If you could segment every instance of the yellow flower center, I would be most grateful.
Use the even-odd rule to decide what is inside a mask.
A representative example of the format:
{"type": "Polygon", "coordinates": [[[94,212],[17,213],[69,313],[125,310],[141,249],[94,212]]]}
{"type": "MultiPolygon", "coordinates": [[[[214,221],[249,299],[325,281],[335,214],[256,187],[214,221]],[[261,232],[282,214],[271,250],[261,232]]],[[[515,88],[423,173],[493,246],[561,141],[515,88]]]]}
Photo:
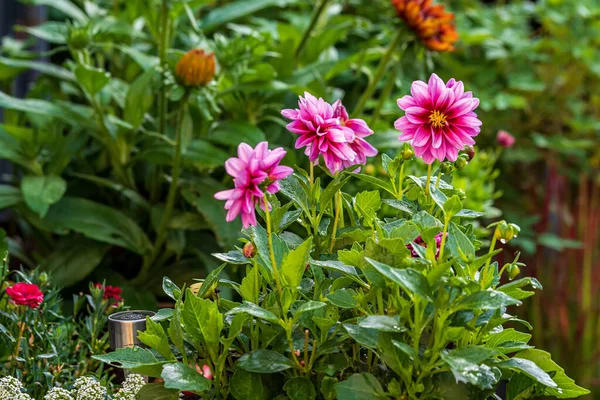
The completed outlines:
{"type": "Polygon", "coordinates": [[[446,119],[446,115],[441,112],[437,110],[434,110],[429,116],[429,120],[431,124],[434,128],[440,128],[446,125],[447,123],[446,119]]]}

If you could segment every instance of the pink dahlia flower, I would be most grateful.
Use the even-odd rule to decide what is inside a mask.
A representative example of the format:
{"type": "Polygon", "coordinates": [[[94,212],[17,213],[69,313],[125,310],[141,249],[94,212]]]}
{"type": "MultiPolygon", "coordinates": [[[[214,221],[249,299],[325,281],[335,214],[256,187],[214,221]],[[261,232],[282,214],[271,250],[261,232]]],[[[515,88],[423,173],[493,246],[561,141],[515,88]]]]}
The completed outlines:
{"type": "Polygon", "coordinates": [[[245,228],[256,224],[255,205],[259,202],[263,206],[261,202],[265,195],[265,191],[271,194],[278,192],[280,188],[278,181],[287,177],[293,172],[293,168],[278,165],[286,153],[281,147],[269,151],[267,142],[261,142],[254,149],[246,143],[241,143],[238,147],[238,157],[232,157],[226,161],[225,166],[227,173],[234,178],[234,189],[218,192],[213,196],[217,199],[226,201],[225,208],[228,212],[226,218],[228,222],[233,221],[241,213],[242,223],[245,228]]]}
{"type": "Polygon", "coordinates": [[[472,92],[465,92],[463,82],[450,79],[446,85],[436,74],[432,74],[428,83],[421,81],[414,81],[411,86],[411,94],[397,100],[398,106],[406,113],[395,122],[395,128],[401,131],[399,141],[410,141],[415,151],[415,155],[422,158],[428,164],[433,163],[435,159],[442,161],[446,159],[453,162],[457,159],[459,151],[463,149],[465,145],[475,145],[473,138],[480,133],[481,122],[473,111],[479,106],[479,100],[473,97],[472,92]]]}
{"type": "Polygon", "coordinates": [[[515,143],[515,137],[508,132],[503,130],[499,130],[497,134],[497,143],[501,146],[507,148],[513,147],[515,143]]]}
{"type": "Polygon", "coordinates": [[[352,165],[357,157],[356,152],[348,144],[355,141],[355,133],[351,127],[341,125],[340,117],[335,115],[334,107],[320,98],[318,99],[306,91],[303,97],[299,97],[299,109],[282,109],[282,115],[293,121],[286,126],[290,132],[300,135],[295,144],[296,149],[306,147],[306,153],[311,162],[318,162],[319,154],[323,156],[326,166],[332,174],[344,169],[344,165],[352,165]]]}
{"type": "MultiPolygon", "coordinates": [[[[437,258],[439,255],[440,248],[442,239],[442,233],[440,233],[435,236],[436,249],[436,253],[435,257],[437,258]]],[[[414,249],[414,245],[411,243],[407,244],[405,247],[411,251],[411,256],[416,258],[418,255],[416,251],[414,249]]],[[[427,244],[422,240],[421,236],[418,236],[413,242],[420,246],[427,248],[427,244]]],[[[447,238],[447,233],[446,236],[447,238]]]]}
{"type": "Polygon", "coordinates": [[[345,107],[342,105],[341,100],[337,100],[333,105],[334,113],[335,117],[339,118],[340,123],[343,127],[350,128],[354,133],[354,140],[348,143],[348,145],[356,154],[354,161],[342,161],[343,168],[347,168],[353,165],[364,165],[367,161],[367,157],[373,157],[378,154],[378,150],[367,142],[364,138],[373,134],[374,132],[369,127],[365,121],[361,119],[350,119],[345,107]]]}

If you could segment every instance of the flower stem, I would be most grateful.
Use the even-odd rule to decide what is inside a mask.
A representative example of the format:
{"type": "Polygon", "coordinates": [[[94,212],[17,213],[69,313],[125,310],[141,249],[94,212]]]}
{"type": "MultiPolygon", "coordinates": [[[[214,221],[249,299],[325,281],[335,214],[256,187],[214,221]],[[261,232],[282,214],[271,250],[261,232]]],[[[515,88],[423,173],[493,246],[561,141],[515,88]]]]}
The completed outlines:
{"type": "Polygon", "coordinates": [[[400,200],[402,199],[403,190],[403,186],[404,166],[406,162],[406,161],[401,164],[399,177],[398,192],[397,198],[400,200]]]}
{"type": "Polygon", "coordinates": [[[311,199],[311,203],[312,202],[312,198],[314,181],[314,163],[312,162],[310,162],[309,173],[309,187],[310,191],[309,195],[311,199]]]}
{"type": "Polygon", "coordinates": [[[426,179],[425,194],[426,196],[430,196],[430,187],[432,168],[432,164],[428,164],[427,181],[426,179]]]}
{"type": "MultiPolygon", "coordinates": [[[[168,37],[168,11],[169,13],[167,0],[162,0],[161,11],[160,9],[159,46],[159,51],[160,67],[164,69],[166,62],[167,47],[168,37]]],[[[158,108],[159,132],[164,135],[165,133],[165,123],[167,110],[166,93],[166,88],[163,82],[159,93],[158,108]]]]}
{"type": "Polygon", "coordinates": [[[442,233],[442,237],[440,245],[439,254],[437,261],[438,264],[443,258],[445,244],[447,233],[449,222],[449,218],[445,218],[445,221],[442,233]]]}
{"type": "Polygon", "coordinates": [[[329,253],[332,253],[335,245],[336,238],[336,234],[340,217],[342,205],[341,202],[341,191],[338,191],[334,196],[335,212],[334,223],[332,233],[331,241],[329,251],[329,253]]]}
{"type": "Polygon", "coordinates": [[[139,279],[145,279],[151,266],[156,259],[160,250],[166,239],[168,231],[167,226],[169,222],[173,208],[177,191],[181,169],[181,152],[182,130],[183,121],[190,92],[187,91],[182,100],[181,106],[178,113],[177,120],[176,138],[175,145],[175,153],[172,163],[172,175],[165,207],[160,224],[157,230],[157,237],[149,257],[145,260],[139,275],[139,279]]]}
{"type": "Polygon", "coordinates": [[[353,112],[354,116],[362,113],[367,102],[372,96],[378,84],[381,80],[385,72],[387,66],[397,46],[400,39],[403,35],[403,31],[399,29],[381,60],[377,68],[375,75],[373,79],[367,87],[363,94],[360,98],[353,112]]]}
{"type": "MultiPolygon", "coordinates": [[[[488,253],[488,255],[492,253],[494,251],[497,239],[496,236],[498,232],[498,226],[496,226],[493,236],[488,253]]],[[[491,257],[489,257],[483,270],[486,271],[489,266],[491,262],[491,257]]]]}
{"type": "Polygon", "coordinates": [[[311,20],[307,28],[304,33],[299,45],[295,52],[295,60],[297,61],[301,53],[308,42],[310,36],[314,29],[314,28],[326,7],[331,0],[322,0],[320,5],[315,11],[312,16],[311,20]]]}
{"type": "MultiPolygon", "coordinates": [[[[274,278],[275,280],[278,293],[280,299],[282,295],[282,289],[280,281],[278,268],[275,257],[272,236],[271,218],[270,216],[269,205],[266,194],[263,198],[265,210],[265,216],[267,228],[267,237],[269,249],[269,253],[273,271],[274,278]]],[[[282,311],[283,314],[283,308],[282,311]]]]}

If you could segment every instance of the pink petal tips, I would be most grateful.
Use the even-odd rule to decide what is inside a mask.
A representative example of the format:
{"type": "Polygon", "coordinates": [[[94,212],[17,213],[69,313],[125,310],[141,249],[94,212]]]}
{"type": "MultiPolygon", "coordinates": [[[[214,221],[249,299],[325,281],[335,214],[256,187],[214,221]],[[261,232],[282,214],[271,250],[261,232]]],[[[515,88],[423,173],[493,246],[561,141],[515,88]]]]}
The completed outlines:
{"type": "Polygon", "coordinates": [[[293,172],[293,168],[278,165],[286,153],[281,147],[269,151],[267,142],[261,142],[254,148],[245,143],[241,143],[238,147],[238,157],[232,157],[226,161],[225,168],[228,174],[234,178],[234,188],[218,192],[213,196],[217,199],[226,201],[225,208],[228,212],[226,218],[228,222],[233,221],[240,213],[244,228],[257,224],[255,212],[255,207],[267,193],[273,194],[279,191],[279,180],[286,178],[293,172]]]}
{"type": "Polygon", "coordinates": [[[395,128],[401,132],[399,141],[410,141],[415,151],[415,155],[422,158],[427,164],[433,163],[435,159],[442,161],[446,160],[455,161],[458,156],[458,152],[466,146],[475,144],[473,138],[480,133],[481,122],[473,111],[479,106],[479,100],[473,97],[472,92],[465,92],[463,82],[450,79],[446,85],[436,74],[432,74],[428,82],[418,81],[413,82],[411,86],[411,94],[397,100],[398,105],[406,114],[395,122],[395,128]]]}
{"type": "Polygon", "coordinates": [[[360,119],[350,119],[345,108],[339,99],[332,105],[326,102],[322,98],[318,99],[306,91],[304,97],[300,97],[297,109],[288,109],[282,110],[282,116],[293,121],[286,126],[289,131],[300,136],[296,142],[296,148],[305,148],[305,153],[311,162],[317,163],[321,155],[330,173],[334,174],[350,166],[366,163],[366,157],[377,155],[377,150],[363,139],[373,133],[364,120],[360,119]]]}

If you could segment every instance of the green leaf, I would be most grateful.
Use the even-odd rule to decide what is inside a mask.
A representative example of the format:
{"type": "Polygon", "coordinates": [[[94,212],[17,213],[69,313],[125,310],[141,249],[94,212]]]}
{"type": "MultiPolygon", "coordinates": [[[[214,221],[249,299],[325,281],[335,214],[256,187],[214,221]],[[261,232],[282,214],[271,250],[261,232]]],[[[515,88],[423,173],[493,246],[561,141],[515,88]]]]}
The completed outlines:
{"type": "Polygon", "coordinates": [[[353,267],[345,264],[339,261],[324,261],[310,260],[311,265],[328,269],[335,271],[341,274],[350,278],[364,287],[368,286],[360,277],[356,271],[357,270],[353,267]]]}
{"type": "Polygon", "coordinates": [[[271,261],[267,231],[262,226],[259,225],[253,226],[249,229],[251,237],[257,248],[258,255],[261,261],[261,264],[268,268],[271,273],[275,267],[281,266],[285,255],[288,251],[287,246],[278,235],[272,235],[273,250],[276,266],[271,265],[271,261]]]}
{"type": "Polygon", "coordinates": [[[75,77],[73,73],[59,66],[49,63],[23,59],[13,59],[2,57],[0,57],[0,79],[3,77],[13,77],[26,70],[34,70],[55,78],[67,81],[75,81],[75,77]],[[14,75],[10,76],[5,76],[3,69],[8,67],[14,70],[14,75]]]}
{"type": "Polygon", "coordinates": [[[343,324],[350,337],[354,339],[358,343],[363,346],[371,348],[377,348],[379,340],[379,332],[374,329],[363,328],[357,325],[351,324],[343,324]]]}
{"type": "Polygon", "coordinates": [[[23,200],[21,192],[18,188],[13,187],[9,185],[0,185],[0,210],[7,208],[12,207],[22,202],[23,200]]]}
{"type": "Polygon", "coordinates": [[[340,191],[343,186],[349,181],[350,177],[342,178],[342,174],[331,181],[328,185],[323,191],[320,196],[319,201],[322,206],[322,209],[326,209],[325,208],[331,199],[332,200],[337,192],[340,191]]]}
{"type": "Polygon", "coordinates": [[[307,193],[305,192],[300,183],[300,178],[294,174],[280,181],[281,191],[284,195],[294,202],[306,215],[310,215],[309,206],[309,202],[307,193]]]}
{"type": "Polygon", "coordinates": [[[203,298],[208,294],[211,289],[213,289],[218,284],[219,280],[218,276],[223,270],[227,264],[223,264],[215,269],[211,271],[203,281],[197,294],[198,297],[203,298]]]}
{"type": "Polygon", "coordinates": [[[550,353],[536,349],[530,349],[517,353],[518,358],[532,361],[545,372],[552,375],[552,380],[557,384],[558,388],[546,388],[544,392],[545,395],[552,396],[559,398],[572,398],[582,396],[590,393],[590,391],[575,384],[574,380],[570,378],[565,374],[564,369],[557,365],[551,358],[550,353]]]}
{"type": "Polygon", "coordinates": [[[152,377],[160,377],[163,366],[167,361],[157,359],[153,353],[150,350],[138,347],[129,347],[125,348],[120,348],[113,352],[105,354],[91,356],[95,359],[109,364],[115,367],[126,369],[132,372],[152,377]]]}
{"type": "Polygon", "coordinates": [[[199,394],[211,388],[212,382],[194,369],[182,363],[172,363],[164,365],[161,376],[164,380],[164,388],[190,391],[199,394]]]}
{"type": "Polygon", "coordinates": [[[138,339],[147,346],[155,350],[167,360],[176,360],[176,358],[172,352],[169,345],[169,341],[163,327],[158,322],[154,322],[150,317],[146,317],[146,331],[138,331],[138,339]]]}
{"type": "Polygon", "coordinates": [[[450,222],[448,230],[448,236],[447,240],[448,248],[454,257],[463,258],[465,255],[468,259],[474,257],[475,253],[475,249],[472,243],[463,232],[459,229],[457,225],[450,222]]]}
{"type": "Polygon", "coordinates": [[[433,301],[433,296],[431,288],[425,276],[420,272],[411,268],[401,269],[396,269],[367,257],[365,259],[380,273],[390,280],[398,284],[410,295],[416,295],[428,301],[433,301]]]}
{"type": "Polygon", "coordinates": [[[214,194],[218,191],[227,189],[221,184],[212,180],[208,180],[199,182],[191,188],[182,190],[182,195],[189,203],[195,207],[198,212],[204,216],[216,237],[218,244],[224,248],[232,248],[240,236],[241,224],[238,220],[227,223],[225,220],[227,212],[223,207],[224,203],[214,198],[214,194]]]}
{"type": "Polygon", "coordinates": [[[346,380],[335,384],[335,392],[336,390],[338,400],[369,400],[381,398],[382,399],[386,397],[382,387],[375,376],[368,373],[363,373],[361,374],[356,374],[352,375],[346,380]]]}
{"type": "Polygon", "coordinates": [[[389,181],[385,181],[375,177],[369,175],[359,174],[350,174],[353,176],[368,183],[372,184],[380,188],[385,190],[391,194],[395,196],[396,194],[390,182],[389,181]]]}
{"type": "Polygon", "coordinates": [[[545,386],[552,388],[557,388],[558,386],[547,373],[540,368],[532,361],[515,357],[496,364],[497,367],[523,373],[527,376],[545,386]]]}
{"type": "Polygon", "coordinates": [[[528,343],[532,336],[531,334],[524,333],[517,331],[513,328],[509,328],[497,333],[490,335],[486,342],[486,346],[493,348],[498,347],[502,347],[504,343],[509,342],[519,342],[528,343]]]}
{"type": "Polygon", "coordinates": [[[135,399],[154,400],[179,400],[179,390],[168,389],[164,387],[164,383],[150,383],[143,386],[138,392],[135,399]]]}
{"type": "Polygon", "coordinates": [[[311,311],[325,307],[327,304],[323,302],[310,300],[304,303],[297,309],[296,308],[295,316],[296,318],[300,316],[301,314],[306,312],[311,311]]]}
{"type": "Polygon", "coordinates": [[[208,134],[207,139],[214,143],[227,146],[236,147],[241,142],[246,143],[253,147],[259,143],[266,140],[264,132],[259,128],[245,121],[226,120],[214,124],[208,134]]]}
{"type": "Polygon", "coordinates": [[[308,379],[304,377],[294,377],[286,382],[283,388],[286,392],[290,400],[314,400],[316,397],[316,391],[312,382],[308,379]]]}
{"type": "Polygon", "coordinates": [[[230,388],[231,393],[236,400],[269,400],[269,392],[263,383],[260,374],[249,372],[243,369],[238,368],[231,379],[230,388]]]}
{"type": "Polygon", "coordinates": [[[227,253],[212,253],[211,255],[220,260],[227,263],[232,264],[240,264],[238,265],[248,264],[252,263],[252,259],[246,258],[242,253],[242,252],[236,249],[237,250],[232,250],[227,253]]]}
{"type": "Polygon", "coordinates": [[[151,249],[150,241],[142,229],[126,215],[111,207],[80,198],[66,197],[52,206],[43,221],[53,227],[55,232],[61,232],[65,230],[73,230],[95,240],[123,247],[139,254],[143,254],[151,249]]]}
{"type": "Polygon", "coordinates": [[[233,315],[239,313],[245,313],[253,316],[276,324],[280,324],[280,319],[273,313],[260,307],[256,304],[245,301],[244,300],[243,304],[231,310],[226,314],[233,315]]]}
{"type": "Polygon", "coordinates": [[[359,319],[358,325],[362,328],[372,329],[385,332],[392,332],[392,333],[405,331],[406,329],[400,321],[398,316],[392,317],[393,316],[377,315],[372,315],[364,318],[359,319]]]}
{"type": "Polygon", "coordinates": [[[299,286],[305,271],[308,261],[312,245],[312,237],[310,237],[297,248],[290,251],[284,258],[281,268],[281,274],[286,285],[292,288],[295,288],[299,286]]]}
{"type": "Polygon", "coordinates": [[[493,389],[502,375],[499,369],[482,363],[496,353],[494,349],[488,349],[478,346],[471,346],[465,348],[454,350],[447,353],[441,353],[442,360],[446,362],[453,374],[457,382],[462,382],[474,385],[482,389],[493,389]]]}
{"type": "Polygon", "coordinates": [[[260,349],[243,355],[238,361],[237,366],[242,369],[250,372],[261,373],[273,373],[282,371],[294,367],[293,361],[278,352],[264,349],[260,349]]]}
{"type": "Polygon", "coordinates": [[[78,64],[75,70],[75,75],[77,80],[84,89],[92,96],[102,90],[110,80],[110,74],[102,69],[95,68],[88,65],[78,64]]]}
{"type": "Polygon", "coordinates": [[[156,314],[151,317],[150,317],[152,321],[158,322],[170,319],[173,315],[174,311],[174,309],[170,308],[160,308],[156,313],[156,314]]]}
{"type": "Polygon", "coordinates": [[[80,22],[87,22],[88,18],[84,12],[69,0],[27,0],[28,4],[49,6],[56,9],[60,11],[66,15],[80,22]]]}
{"type": "Polygon", "coordinates": [[[356,195],[355,209],[360,216],[362,216],[367,224],[371,224],[371,223],[376,216],[376,212],[381,206],[380,191],[364,191],[356,195]]]}
{"type": "Polygon", "coordinates": [[[527,277],[514,281],[510,282],[496,289],[518,300],[524,299],[534,295],[536,292],[523,290],[522,288],[529,285],[534,289],[543,290],[541,283],[536,279],[531,277],[527,277]]]}
{"type": "Polygon", "coordinates": [[[447,219],[448,220],[462,210],[462,203],[457,195],[454,195],[448,199],[443,205],[443,209],[446,217],[447,219]]]}
{"type": "Polygon", "coordinates": [[[127,93],[124,110],[123,119],[134,127],[136,128],[143,122],[145,113],[150,109],[154,101],[154,88],[158,79],[160,79],[160,75],[155,68],[150,68],[134,80],[131,84],[127,93]]]}
{"type": "Polygon", "coordinates": [[[350,289],[350,290],[341,289],[333,293],[326,296],[329,301],[336,306],[342,308],[350,309],[358,307],[358,302],[354,298],[354,291],[350,289]]]}
{"type": "Polygon", "coordinates": [[[222,25],[246,16],[251,15],[263,9],[274,6],[283,7],[298,0],[238,0],[214,9],[205,16],[199,23],[199,27],[205,32],[209,32],[222,25]]]}
{"type": "Polygon", "coordinates": [[[473,219],[481,217],[486,215],[486,213],[484,212],[479,212],[472,210],[467,209],[463,209],[454,215],[454,217],[456,217],[468,219],[473,219]]]}
{"type": "Polygon", "coordinates": [[[110,246],[78,235],[69,235],[56,242],[54,250],[41,264],[42,269],[52,274],[52,283],[61,287],[69,287],[83,280],[99,265],[110,246]]]}
{"type": "Polygon", "coordinates": [[[521,301],[515,299],[502,292],[491,290],[487,290],[485,291],[480,291],[472,294],[464,298],[454,307],[454,311],[465,310],[485,310],[496,309],[512,305],[520,305],[521,301]]]}
{"type": "Polygon", "coordinates": [[[173,282],[167,277],[165,277],[167,276],[163,277],[162,288],[165,294],[166,294],[171,298],[176,301],[181,297],[181,289],[173,282]]]}
{"type": "Polygon", "coordinates": [[[414,204],[411,203],[407,201],[394,199],[383,199],[382,202],[396,209],[404,212],[412,216],[413,214],[417,213],[417,209],[414,204]]]}
{"type": "Polygon", "coordinates": [[[52,21],[46,22],[31,27],[23,26],[16,26],[14,31],[22,31],[28,33],[28,34],[54,44],[66,44],[68,33],[68,26],[63,22],[52,21]]]}
{"type": "Polygon", "coordinates": [[[24,199],[29,208],[37,213],[43,218],[48,212],[50,205],[57,203],[63,196],[66,191],[67,185],[65,180],[58,176],[25,176],[22,181],[21,186],[21,191],[24,199]]]}
{"type": "Polygon", "coordinates": [[[215,355],[218,353],[220,336],[222,330],[224,326],[223,315],[219,312],[217,303],[212,301],[195,296],[189,287],[186,292],[182,318],[184,325],[184,330],[190,335],[199,343],[205,344],[209,351],[215,355]]]}

